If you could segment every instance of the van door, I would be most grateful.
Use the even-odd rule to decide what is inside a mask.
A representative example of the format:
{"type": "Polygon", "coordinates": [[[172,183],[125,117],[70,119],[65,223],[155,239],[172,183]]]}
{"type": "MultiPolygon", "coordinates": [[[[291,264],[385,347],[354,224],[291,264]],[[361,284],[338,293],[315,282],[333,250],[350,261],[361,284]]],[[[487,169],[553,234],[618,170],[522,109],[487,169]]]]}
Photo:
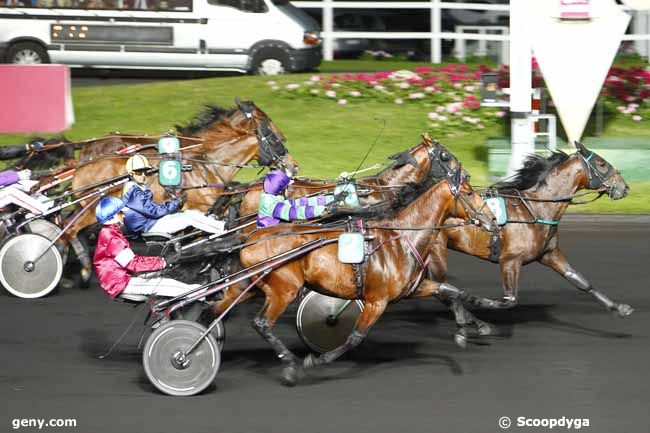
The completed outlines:
{"type": "Polygon", "coordinates": [[[209,65],[216,67],[246,68],[248,61],[248,49],[255,43],[263,39],[270,38],[271,31],[279,32],[278,25],[282,24],[275,19],[276,14],[270,13],[269,9],[264,0],[207,0],[208,5],[206,10],[209,22],[203,33],[209,55],[209,65]]]}

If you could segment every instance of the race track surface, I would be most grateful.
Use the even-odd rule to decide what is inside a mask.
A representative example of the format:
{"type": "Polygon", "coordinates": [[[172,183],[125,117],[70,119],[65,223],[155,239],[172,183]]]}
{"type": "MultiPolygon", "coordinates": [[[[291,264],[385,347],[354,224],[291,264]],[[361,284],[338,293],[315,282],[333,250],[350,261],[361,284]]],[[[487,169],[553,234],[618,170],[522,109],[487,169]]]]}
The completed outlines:
{"type": "MultiPolygon", "coordinates": [[[[628,319],[616,318],[551,271],[536,264],[527,266],[522,274],[520,305],[511,311],[476,311],[477,316],[498,326],[501,336],[471,342],[466,349],[459,349],[452,340],[455,327],[450,315],[436,300],[411,300],[392,306],[361,346],[334,365],[310,373],[295,389],[280,385],[280,364],[267,344],[248,326],[261,302],[240,306],[226,324],[228,337],[222,356],[222,365],[214,385],[200,396],[185,398],[168,397],[157,392],[145,377],[137,344],[144,310],[108,300],[98,287],[62,289],[47,298],[29,301],[0,294],[0,432],[39,430],[31,428],[12,429],[13,418],[76,418],[77,428],[42,428],[48,432],[194,433],[399,432],[487,433],[501,431],[497,423],[502,416],[511,417],[513,425],[508,431],[527,432],[567,431],[567,427],[516,427],[517,417],[589,419],[585,432],[621,433],[648,432],[650,401],[650,291],[647,278],[650,272],[650,229],[645,218],[637,222],[607,220],[602,223],[568,223],[561,228],[561,243],[574,267],[584,273],[605,293],[636,308],[628,319]],[[127,327],[136,310],[139,323],[108,360],[97,359],[127,327]]],[[[451,283],[497,298],[501,293],[497,266],[453,253],[450,262],[451,283]]],[[[307,353],[293,328],[295,306],[278,326],[278,334],[300,355],[307,353]]]]}

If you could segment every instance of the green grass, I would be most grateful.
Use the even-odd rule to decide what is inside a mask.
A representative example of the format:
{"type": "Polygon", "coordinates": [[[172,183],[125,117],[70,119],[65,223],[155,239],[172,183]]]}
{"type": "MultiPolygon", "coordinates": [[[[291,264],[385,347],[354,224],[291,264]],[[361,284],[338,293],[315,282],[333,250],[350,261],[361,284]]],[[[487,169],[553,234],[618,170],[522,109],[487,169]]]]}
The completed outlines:
{"type": "MultiPolygon", "coordinates": [[[[378,135],[385,119],[386,126],[374,150],[365,162],[364,167],[384,161],[387,156],[418,143],[421,135],[428,127],[425,109],[420,106],[405,104],[400,106],[371,101],[353,105],[337,105],[331,101],[316,98],[290,100],[271,92],[264,77],[241,76],[144,84],[73,88],[76,124],[64,134],[72,141],[102,136],[110,132],[158,134],[172,129],[175,124],[186,122],[198,112],[203,104],[212,103],[232,107],[235,96],[253,100],[277,123],[288,139],[288,147],[292,155],[301,163],[301,175],[325,178],[335,178],[340,172],[354,170],[378,135]]],[[[472,184],[487,185],[487,151],[485,147],[485,136],[503,135],[501,130],[493,129],[442,140],[461,160],[472,175],[472,184]]],[[[571,208],[575,211],[650,212],[650,184],[633,184],[631,197],[614,203],[605,198],[590,206],[571,208]]],[[[650,135],[649,125],[625,121],[620,124],[610,124],[607,133],[613,135],[650,135]]],[[[0,135],[0,144],[26,143],[30,137],[23,135],[0,135]]],[[[277,78],[279,84],[303,81],[312,74],[299,74],[277,78]]],[[[244,170],[243,178],[250,178],[258,174],[254,170],[244,170]]]]}

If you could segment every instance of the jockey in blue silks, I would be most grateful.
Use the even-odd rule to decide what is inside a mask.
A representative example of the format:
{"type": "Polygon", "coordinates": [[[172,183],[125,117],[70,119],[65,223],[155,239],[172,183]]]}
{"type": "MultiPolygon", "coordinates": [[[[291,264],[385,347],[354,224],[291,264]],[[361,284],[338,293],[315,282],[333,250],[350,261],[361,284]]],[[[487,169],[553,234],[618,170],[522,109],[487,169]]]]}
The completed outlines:
{"type": "Polygon", "coordinates": [[[317,217],[324,213],[328,204],[334,202],[334,196],[330,194],[299,198],[295,199],[287,199],[282,195],[290,183],[290,179],[284,172],[275,170],[268,173],[264,179],[263,186],[263,193],[260,199],[257,220],[257,226],[261,228],[273,226],[283,221],[305,220],[317,217]]]}

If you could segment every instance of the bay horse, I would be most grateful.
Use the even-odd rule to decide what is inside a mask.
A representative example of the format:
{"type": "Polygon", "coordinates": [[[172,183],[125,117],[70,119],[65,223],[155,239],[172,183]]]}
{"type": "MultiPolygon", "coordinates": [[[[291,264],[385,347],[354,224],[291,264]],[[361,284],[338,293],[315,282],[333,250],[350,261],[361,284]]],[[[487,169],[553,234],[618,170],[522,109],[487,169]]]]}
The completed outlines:
{"type": "MultiPolygon", "coordinates": [[[[225,184],[230,183],[242,166],[253,160],[258,160],[262,166],[273,166],[294,174],[298,169],[298,165],[284,145],[284,136],[267,116],[251,102],[236,101],[238,108],[228,111],[209,106],[209,113],[201,115],[187,127],[179,130],[196,134],[201,141],[198,146],[194,146],[182,151],[182,161],[193,166],[192,171],[183,173],[183,184],[187,189],[186,207],[206,211],[213,205],[217,196],[223,192],[225,184]]],[[[72,189],[77,189],[124,173],[124,164],[130,155],[115,154],[117,150],[133,143],[116,136],[83,147],[80,159],[72,181],[72,189]],[[103,149],[101,155],[96,153],[98,148],[103,149]]],[[[64,233],[64,241],[71,242],[82,264],[82,280],[87,281],[91,274],[91,263],[83,243],[77,237],[81,230],[94,224],[95,220],[93,212],[86,212],[64,233]]],[[[158,177],[151,176],[150,185],[156,201],[163,201],[168,193],[158,182],[158,177]]],[[[141,152],[146,156],[155,159],[155,148],[141,152]]],[[[113,195],[119,196],[122,191],[114,191],[113,195]]]]}
{"type": "MultiPolygon", "coordinates": [[[[371,194],[361,199],[362,206],[396,199],[399,195],[399,190],[412,183],[419,184],[428,178],[443,179],[456,170],[461,170],[465,179],[469,179],[469,175],[465,172],[457,158],[444,146],[433,140],[425,132],[420,143],[388,158],[396,162],[375,175],[358,179],[357,184],[369,189],[371,194]]],[[[461,302],[443,295],[436,295],[437,299],[453,311],[459,329],[456,340],[460,346],[464,346],[466,338],[465,327],[469,325],[477,329],[479,334],[486,335],[492,331],[489,324],[477,318],[464,308],[461,302]]],[[[218,317],[238,299],[239,304],[261,295],[261,291],[253,289],[242,296],[245,283],[229,286],[222,299],[215,302],[212,311],[214,317],[218,317]]],[[[336,185],[336,181],[307,181],[299,179],[289,186],[287,194],[291,197],[300,197],[314,192],[314,190],[332,192],[336,185]]],[[[243,215],[257,211],[261,190],[260,186],[246,193],[240,208],[243,215]]],[[[454,207],[452,214],[464,218],[467,213],[477,213],[476,210],[462,211],[460,215],[456,213],[458,207],[454,207]]],[[[227,263],[221,277],[235,270],[227,263]]],[[[486,218],[494,218],[487,209],[486,218]]],[[[206,255],[206,250],[192,255],[206,255]]],[[[249,232],[248,228],[244,228],[243,232],[249,232]]]]}
{"type": "MultiPolygon", "coordinates": [[[[572,200],[581,195],[576,192],[585,189],[597,191],[600,196],[606,194],[613,200],[623,199],[627,194],[629,187],[619,172],[606,160],[580,143],[576,142],[577,151],[571,155],[561,152],[554,152],[548,159],[534,154],[530,156],[512,180],[496,184],[494,194],[505,199],[508,222],[500,229],[498,246],[490,248],[490,234],[469,226],[461,230],[454,228],[443,229],[433,244],[431,252],[433,259],[429,266],[436,281],[445,281],[447,273],[447,247],[486,260],[493,256],[500,267],[504,293],[501,299],[495,300],[480,298],[450,288],[446,295],[460,298],[472,305],[492,309],[511,308],[518,303],[519,276],[522,266],[534,262],[538,262],[552,269],[561,275],[579,290],[590,295],[608,310],[615,312],[620,317],[629,316],[634,310],[629,305],[615,302],[598,290],[579,272],[570,265],[559,245],[558,224],[572,200]],[[497,248],[499,253],[490,250],[497,248]]],[[[449,217],[444,224],[453,224],[458,220],[449,217]]]]}
{"type": "MultiPolygon", "coordinates": [[[[463,169],[459,168],[446,174],[442,182],[430,177],[416,187],[416,196],[408,205],[386,217],[368,222],[366,234],[372,237],[371,253],[366,259],[361,273],[357,274],[352,265],[338,261],[336,245],[327,245],[275,269],[258,283],[265,296],[264,306],[253,321],[253,327],[272,347],[283,364],[283,380],[288,385],[295,385],[300,367],[299,360],[272,331],[276,322],[305,285],[322,294],[343,299],[361,299],[364,307],[352,333],[343,345],[317,357],[311,354],[304,359],[302,366],[308,368],[330,363],[361,343],[388,305],[404,297],[429,297],[439,293],[442,285],[425,277],[426,265],[422,258],[431,247],[438,232],[437,228],[454,212],[460,218],[479,218],[476,223],[490,229],[492,221],[483,215],[464,213],[465,206],[457,206],[461,196],[474,208],[479,208],[483,203],[479,195],[474,193],[465,178],[463,169]]],[[[247,241],[248,246],[241,250],[240,257],[242,265],[247,267],[311,241],[337,237],[341,230],[320,231],[294,224],[281,224],[254,232],[247,241]]]]}

